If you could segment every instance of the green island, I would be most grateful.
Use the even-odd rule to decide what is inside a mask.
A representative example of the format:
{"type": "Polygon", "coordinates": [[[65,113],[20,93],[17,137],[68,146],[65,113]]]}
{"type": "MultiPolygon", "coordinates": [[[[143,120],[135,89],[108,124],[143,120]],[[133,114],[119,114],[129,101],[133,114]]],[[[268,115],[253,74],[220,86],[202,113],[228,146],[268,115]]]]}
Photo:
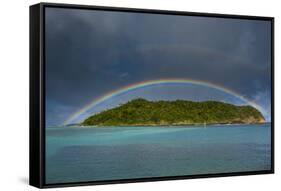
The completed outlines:
{"type": "Polygon", "coordinates": [[[86,126],[157,126],[188,125],[211,124],[250,124],[265,123],[265,119],[260,111],[249,105],[243,106],[238,106],[227,103],[216,101],[211,101],[197,102],[184,100],[168,101],[149,101],[141,98],[137,98],[119,106],[99,113],[91,116],[85,120],[79,125],[86,126]]]}

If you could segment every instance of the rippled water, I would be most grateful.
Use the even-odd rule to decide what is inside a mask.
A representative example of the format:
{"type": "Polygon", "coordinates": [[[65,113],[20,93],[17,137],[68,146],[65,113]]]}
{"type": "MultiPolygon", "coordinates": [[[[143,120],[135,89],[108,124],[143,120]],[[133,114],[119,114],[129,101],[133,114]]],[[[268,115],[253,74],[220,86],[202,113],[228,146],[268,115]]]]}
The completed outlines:
{"type": "Polygon", "coordinates": [[[259,125],[225,125],[201,127],[188,127],[184,126],[172,127],[71,127],[46,128],[46,184],[107,180],[153,177],[187,175],[204,174],[248,171],[269,170],[271,165],[270,124],[263,124],[259,125]]]}

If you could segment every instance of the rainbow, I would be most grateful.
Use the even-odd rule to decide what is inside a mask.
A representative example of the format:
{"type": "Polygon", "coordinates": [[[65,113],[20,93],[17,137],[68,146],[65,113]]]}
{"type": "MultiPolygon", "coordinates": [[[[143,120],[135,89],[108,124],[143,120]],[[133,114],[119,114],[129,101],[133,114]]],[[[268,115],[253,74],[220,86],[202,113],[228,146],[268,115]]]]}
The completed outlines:
{"type": "Polygon", "coordinates": [[[99,104],[104,101],[127,92],[139,89],[145,87],[153,85],[168,84],[178,83],[181,84],[190,84],[203,86],[213,88],[220,91],[227,93],[236,97],[240,99],[250,105],[254,107],[260,111],[262,111],[262,109],[259,105],[254,102],[249,100],[243,96],[231,90],[216,84],[198,80],[186,79],[181,79],[175,78],[177,79],[163,79],[144,81],[126,86],[116,90],[110,92],[96,99],[95,99],[71,115],[68,119],[64,121],[63,125],[67,125],[68,124],[79,117],[81,115],[95,106],[99,104]]]}

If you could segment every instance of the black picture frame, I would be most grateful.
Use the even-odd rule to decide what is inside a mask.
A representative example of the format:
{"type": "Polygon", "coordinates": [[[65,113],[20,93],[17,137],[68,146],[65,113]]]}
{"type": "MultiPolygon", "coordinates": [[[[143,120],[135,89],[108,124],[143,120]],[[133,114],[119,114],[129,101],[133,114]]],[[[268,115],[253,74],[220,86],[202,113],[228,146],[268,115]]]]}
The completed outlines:
{"type": "Polygon", "coordinates": [[[169,180],[201,178],[233,176],[268,174],[274,173],[274,17],[266,17],[242,15],[235,15],[221,14],[188,12],[146,9],[137,9],[129,8],[111,7],[80,5],[64,4],[44,3],[40,3],[35,5],[30,6],[30,128],[29,175],[29,184],[36,187],[41,188],[63,187],[70,186],[96,185],[105,184],[126,183],[169,180]],[[130,179],[103,181],[77,182],[73,183],[46,184],[45,181],[45,46],[45,7],[53,7],[67,9],[67,8],[76,9],[97,10],[101,10],[123,12],[148,13],[170,15],[194,16],[236,19],[259,20],[271,21],[271,116],[271,169],[262,171],[235,172],[230,173],[207,174],[180,176],[176,176],[153,178],[130,179]]]}

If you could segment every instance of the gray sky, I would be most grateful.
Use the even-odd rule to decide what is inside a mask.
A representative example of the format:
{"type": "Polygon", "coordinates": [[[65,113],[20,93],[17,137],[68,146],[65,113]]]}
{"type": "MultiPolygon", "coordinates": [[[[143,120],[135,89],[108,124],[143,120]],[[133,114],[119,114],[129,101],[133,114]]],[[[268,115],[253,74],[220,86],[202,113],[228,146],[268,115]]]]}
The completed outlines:
{"type": "MultiPolygon", "coordinates": [[[[270,122],[270,95],[271,89],[270,72],[271,54],[270,50],[271,44],[271,27],[269,21],[263,21],[199,17],[116,12],[70,9],[46,8],[46,15],[46,110],[47,127],[60,124],[72,114],[82,108],[93,100],[113,90],[119,89],[128,85],[148,80],[154,80],[166,78],[186,78],[196,80],[201,80],[219,85],[236,92],[257,103],[262,107],[264,116],[270,122]]],[[[210,100],[221,100],[237,104],[244,104],[234,97],[210,88],[191,85],[176,85],[163,85],[152,88],[147,87],[111,99],[86,113],[74,122],[78,122],[92,113],[98,112],[137,97],[142,97],[152,100],[166,99],[164,100],[185,99],[199,101],[210,100]]]]}

